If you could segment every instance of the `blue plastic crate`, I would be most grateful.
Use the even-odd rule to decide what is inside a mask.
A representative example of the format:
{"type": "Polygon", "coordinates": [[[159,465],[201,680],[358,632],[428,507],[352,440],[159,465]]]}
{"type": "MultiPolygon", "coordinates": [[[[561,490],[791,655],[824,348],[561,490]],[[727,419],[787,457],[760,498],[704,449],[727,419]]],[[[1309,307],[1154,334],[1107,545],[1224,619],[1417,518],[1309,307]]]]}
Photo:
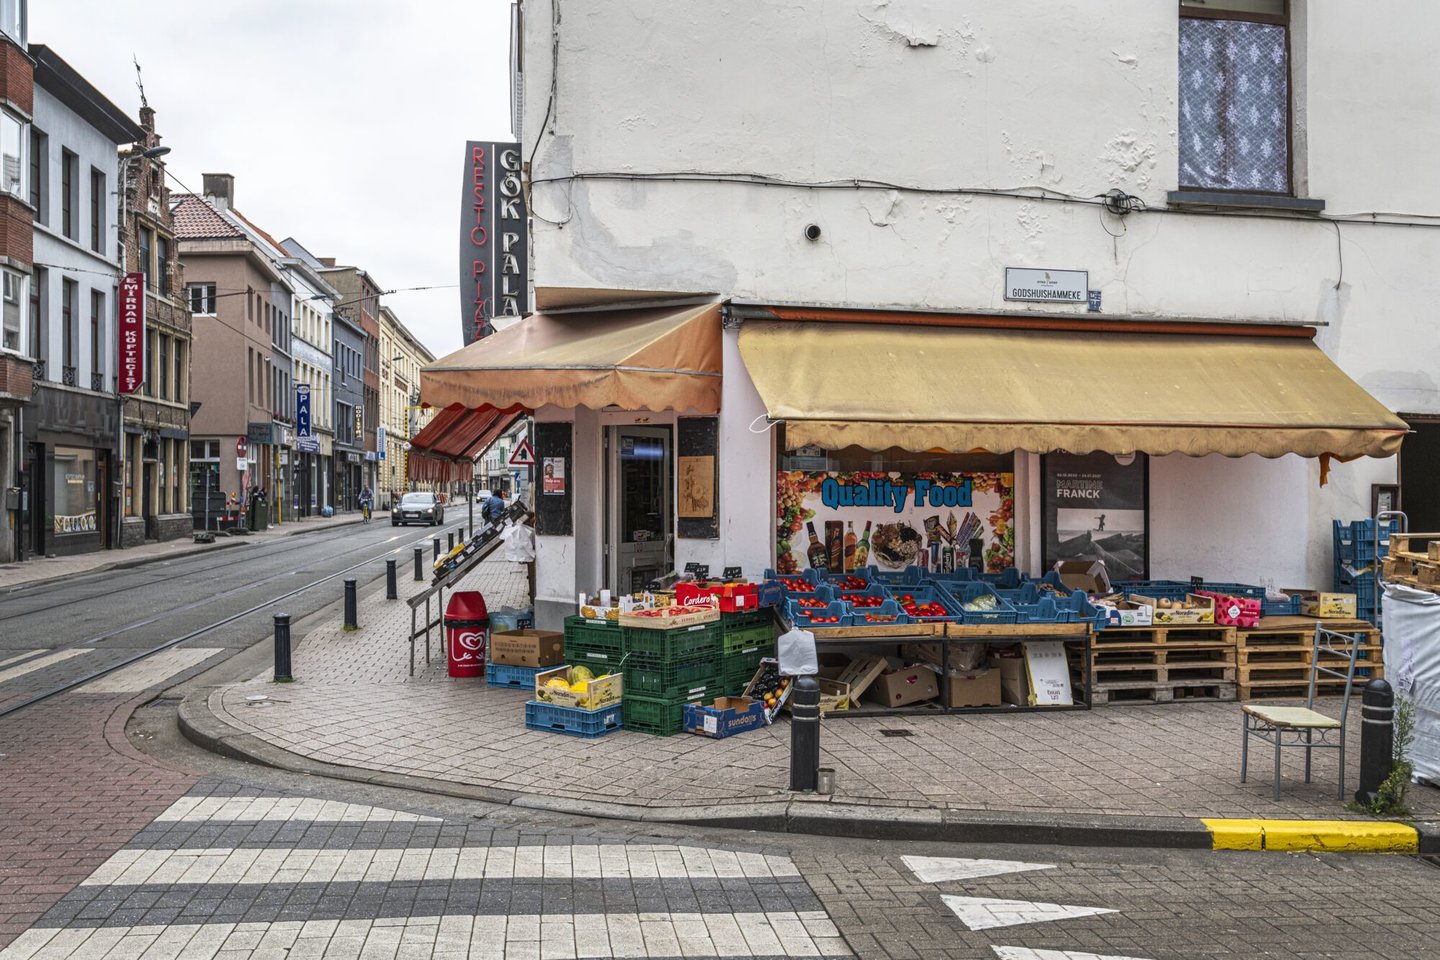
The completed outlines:
{"type": "Polygon", "coordinates": [[[978,581],[969,583],[954,583],[952,588],[944,591],[953,602],[956,622],[967,624],[1015,624],[1018,616],[1016,609],[1007,601],[988,583],[978,581]],[[965,605],[973,602],[983,595],[989,595],[995,597],[996,607],[989,610],[966,610],[965,605]]]}
{"type": "Polygon", "coordinates": [[[787,606],[788,617],[794,627],[835,627],[852,625],[852,618],[847,605],[839,601],[831,601],[821,608],[811,608],[801,607],[792,599],[787,606]],[[813,618],[817,616],[838,617],[836,622],[815,623],[813,618]]]}
{"type": "Polygon", "coordinates": [[[535,677],[541,672],[556,668],[553,667],[530,667],[491,663],[486,666],[486,685],[533,690],[535,677]]]}
{"type": "Polygon", "coordinates": [[[1195,588],[1188,582],[1169,580],[1127,580],[1113,582],[1112,587],[1115,591],[1127,594],[1138,594],[1155,599],[1181,599],[1195,588]]]}
{"type": "MultiPolygon", "coordinates": [[[[792,595],[800,595],[801,591],[791,591],[773,569],[766,569],[763,581],[757,591],[757,602],[762,606],[778,606],[783,608],[792,595]]],[[[797,578],[817,587],[822,582],[819,574],[812,568],[797,573],[784,575],[787,579],[797,578]]]]}
{"type": "Polygon", "coordinates": [[[907,624],[915,621],[903,611],[894,599],[887,599],[879,607],[859,608],[850,608],[851,614],[851,626],[861,626],[895,624],[907,624]]]}
{"type": "Polygon", "coordinates": [[[882,570],[876,566],[870,565],[855,573],[874,583],[879,583],[890,587],[901,586],[919,586],[926,578],[926,572],[919,567],[909,566],[896,571],[888,571],[882,570]]]}
{"type": "Polygon", "coordinates": [[[899,611],[907,613],[913,623],[932,623],[959,620],[960,602],[948,591],[933,582],[928,582],[918,585],[908,585],[892,588],[891,593],[899,611]],[[939,604],[947,611],[944,615],[923,616],[909,611],[905,609],[906,597],[912,597],[917,607],[922,604],[939,604]]]}
{"type": "Polygon", "coordinates": [[[598,710],[584,710],[577,708],[546,703],[532,700],[525,704],[525,728],[584,738],[595,738],[622,728],[622,704],[618,703],[598,710]]]}
{"type": "Polygon", "coordinates": [[[1297,595],[1284,600],[1273,599],[1268,596],[1262,600],[1262,616],[1288,616],[1299,615],[1301,611],[1301,601],[1297,595]]]}
{"type": "Polygon", "coordinates": [[[1373,517],[1347,522],[1338,520],[1332,521],[1332,526],[1335,550],[1335,559],[1337,566],[1367,567],[1374,564],[1377,559],[1388,555],[1390,534],[1399,532],[1399,519],[1387,521],[1382,529],[1377,552],[1376,543],[1377,524],[1373,517]]]}
{"type": "Polygon", "coordinates": [[[866,609],[861,606],[856,606],[850,598],[855,597],[876,599],[882,602],[893,597],[891,589],[881,583],[872,583],[863,589],[843,589],[835,585],[828,585],[820,587],[818,593],[826,599],[845,603],[856,611],[866,609]]]}

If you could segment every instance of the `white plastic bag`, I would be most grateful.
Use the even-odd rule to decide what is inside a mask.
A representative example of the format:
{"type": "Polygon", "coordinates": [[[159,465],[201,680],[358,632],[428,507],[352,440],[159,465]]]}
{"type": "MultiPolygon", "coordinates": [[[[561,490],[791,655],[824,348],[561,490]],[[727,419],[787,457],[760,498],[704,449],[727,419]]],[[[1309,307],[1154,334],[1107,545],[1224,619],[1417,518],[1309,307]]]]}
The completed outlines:
{"type": "Polygon", "coordinates": [[[535,543],[533,530],[527,526],[513,522],[508,522],[501,535],[505,543],[505,556],[508,561],[526,563],[535,561],[535,543]]]}
{"type": "Polygon", "coordinates": [[[792,629],[778,638],[778,653],[779,671],[782,675],[795,676],[813,675],[818,673],[818,659],[813,632],[797,629],[792,629]]]}

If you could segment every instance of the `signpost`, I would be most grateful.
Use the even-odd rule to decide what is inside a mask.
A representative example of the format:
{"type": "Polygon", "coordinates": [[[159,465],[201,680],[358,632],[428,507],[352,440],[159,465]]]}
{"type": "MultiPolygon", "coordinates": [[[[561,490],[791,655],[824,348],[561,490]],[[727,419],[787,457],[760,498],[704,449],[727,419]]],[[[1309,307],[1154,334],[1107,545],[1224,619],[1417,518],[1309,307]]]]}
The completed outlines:
{"type": "Polygon", "coordinates": [[[532,466],[536,463],[533,448],[528,438],[522,438],[511,454],[508,460],[508,466],[532,466]]]}
{"type": "Polygon", "coordinates": [[[467,141],[462,192],[459,268],[462,297],[462,329],[466,345],[493,332],[493,318],[500,316],[519,318],[528,312],[527,271],[527,218],[522,181],[522,156],[519,144],[467,141]]]}

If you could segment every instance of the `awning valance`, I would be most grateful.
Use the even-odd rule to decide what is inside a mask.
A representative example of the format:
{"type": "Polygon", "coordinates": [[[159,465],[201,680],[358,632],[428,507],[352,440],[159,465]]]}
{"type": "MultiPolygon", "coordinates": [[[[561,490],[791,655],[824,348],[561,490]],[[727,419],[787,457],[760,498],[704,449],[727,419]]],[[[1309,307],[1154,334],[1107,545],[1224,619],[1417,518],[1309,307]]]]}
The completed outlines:
{"type": "Polygon", "coordinates": [[[1408,426],[1346,376],[1308,337],[1120,333],[956,328],[845,323],[748,321],[741,331],[738,347],[771,418],[785,421],[787,445],[842,447],[1050,452],[1054,451],[1207,455],[1390,456],[1397,452],[1408,426]]]}
{"type": "Polygon", "coordinates": [[[411,480],[433,482],[471,479],[475,459],[480,456],[524,414],[496,411],[492,409],[473,410],[454,404],[438,412],[411,441],[407,466],[407,477],[411,480]]]}
{"type": "Polygon", "coordinates": [[[420,371],[422,400],[440,407],[457,403],[469,408],[534,409],[544,406],[604,408],[611,405],[630,410],[693,410],[711,415],[719,411],[721,392],[721,332],[719,304],[708,304],[574,313],[537,314],[449,355],[420,371]]]}

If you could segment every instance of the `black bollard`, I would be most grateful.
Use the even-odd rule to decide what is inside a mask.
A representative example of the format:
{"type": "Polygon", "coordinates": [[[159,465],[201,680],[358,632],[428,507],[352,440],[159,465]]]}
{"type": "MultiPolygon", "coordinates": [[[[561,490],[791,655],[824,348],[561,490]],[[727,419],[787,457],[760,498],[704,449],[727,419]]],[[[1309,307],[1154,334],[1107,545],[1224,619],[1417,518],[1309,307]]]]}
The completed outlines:
{"type": "Polygon", "coordinates": [[[353,578],[347,578],[344,582],[344,631],[352,631],[358,629],[356,590],[357,581],[353,578]]]}
{"type": "Polygon", "coordinates": [[[447,534],[447,553],[453,551],[455,544],[455,532],[452,531],[447,534]]]}
{"type": "Polygon", "coordinates": [[[284,613],[278,613],[273,616],[274,646],[274,670],[273,681],[279,683],[293,682],[291,659],[290,616],[284,613]]]}
{"type": "Polygon", "coordinates": [[[392,600],[398,598],[397,585],[397,560],[392,558],[386,560],[386,598],[392,600]]]}
{"type": "Polygon", "coordinates": [[[793,680],[790,702],[791,714],[791,748],[790,791],[814,792],[817,785],[820,754],[820,688],[814,676],[801,676],[793,680]]]}
{"type": "Polygon", "coordinates": [[[423,581],[423,575],[422,571],[423,561],[423,547],[415,547],[413,550],[413,575],[416,582],[423,581]]]}
{"type": "Polygon", "coordinates": [[[1368,806],[1374,802],[1379,787],[1389,776],[1393,766],[1394,732],[1394,695],[1391,686],[1384,679],[1372,679],[1363,690],[1359,784],[1355,797],[1356,802],[1368,806]]]}
{"type": "Polygon", "coordinates": [[[440,550],[440,538],[436,535],[432,540],[432,560],[438,561],[440,550]]]}

